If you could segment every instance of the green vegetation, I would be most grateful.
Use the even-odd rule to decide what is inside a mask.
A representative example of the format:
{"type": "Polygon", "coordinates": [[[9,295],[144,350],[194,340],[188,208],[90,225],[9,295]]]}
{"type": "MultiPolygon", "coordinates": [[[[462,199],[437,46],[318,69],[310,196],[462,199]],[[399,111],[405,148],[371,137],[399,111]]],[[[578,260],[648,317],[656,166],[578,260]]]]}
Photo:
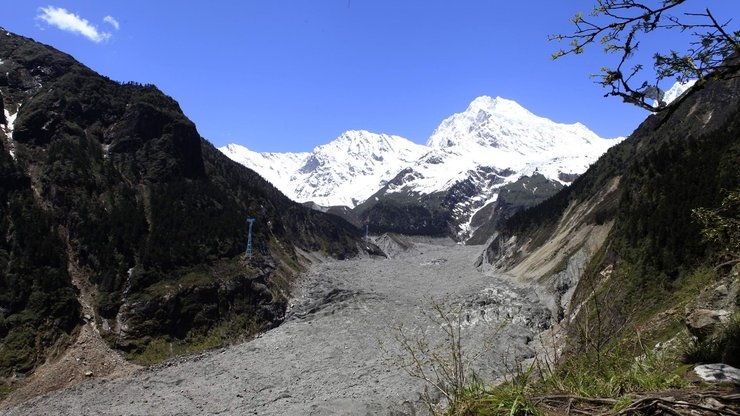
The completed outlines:
{"type": "Polygon", "coordinates": [[[688,363],[710,363],[721,362],[736,367],[740,367],[740,311],[736,311],[729,321],[708,337],[704,339],[693,339],[687,346],[684,352],[684,361],[688,363]]]}
{"type": "Polygon", "coordinates": [[[612,341],[612,344],[602,346],[609,354],[592,351],[567,357],[555,367],[543,369],[543,378],[534,385],[549,391],[571,394],[586,397],[601,397],[618,398],[626,394],[638,392],[656,392],[686,386],[686,380],[677,372],[682,368],[678,364],[678,351],[658,352],[646,349],[639,330],[635,330],[629,334],[632,338],[612,341]],[[637,345],[633,345],[636,339],[637,345]]]}
{"type": "Polygon", "coordinates": [[[531,378],[534,367],[531,366],[525,370],[520,367],[516,374],[501,384],[488,388],[478,383],[474,384],[463,390],[459,405],[454,409],[450,408],[445,410],[442,414],[453,415],[507,416],[541,415],[541,413],[532,400],[530,391],[532,387],[531,378]]]}
{"type": "Polygon", "coordinates": [[[376,233],[381,232],[388,232],[412,235],[423,235],[442,236],[448,234],[450,217],[449,213],[439,208],[430,208],[418,201],[406,203],[387,198],[376,203],[361,215],[362,220],[368,222],[376,233]]]}
{"type": "Polygon", "coordinates": [[[146,365],[155,365],[174,357],[182,355],[198,353],[243,341],[259,332],[260,327],[255,318],[242,314],[234,316],[230,319],[222,321],[205,333],[189,334],[186,338],[182,339],[164,336],[160,336],[147,341],[141,353],[129,353],[126,357],[137,364],[146,365]]]}
{"type": "Polygon", "coordinates": [[[31,198],[16,192],[10,192],[9,200],[0,202],[7,210],[0,211],[0,222],[6,230],[0,238],[0,376],[8,376],[15,373],[24,373],[33,369],[37,361],[46,357],[50,349],[73,331],[77,324],[79,309],[75,292],[66,269],[66,257],[61,239],[55,231],[51,219],[35,203],[31,198]]]}
{"type": "Polygon", "coordinates": [[[300,264],[294,248],[324,252],[339,259],[355,255],[360,231],[343,220],[296,205],[252,171],[232,162],[200,137],[193,123],[183,115],[178,103],[151,85],[122,84],[100,76],[61,52],[19,36],[9,36],[0,43],[0,55],[10,76],[3,76],[3,102],[23,103],[14,127],[15,161],[0,140],[0,367],[0,376],[28,373],[47,358],[50,347],[70,340],[81,321],[74,278],[94,285],[97,319],[111,323],[121,318],[129,327],[124,333],[103,333],[110,344],[132,356],[164,357],[163,341],[172,346],[172,353],[201,349],[229,342],[238,326],[248,335],[280,323],[288,287],[300,264]],[[257,254],[249,265],[239,262],[245,247],[248,216],[258,219],[252,232],[257,254]]]}
{"type": "Polygon", "coordinates": [[[725,266],[735,264],[740,262],[740,190],[736,190],[728,193],[721,203],[719,207],[715,209],[699,208],[692,210],[692,217],[702,226],[702,235],[705,241],[713,246],[718,257],[718,262],[725,266]]]}

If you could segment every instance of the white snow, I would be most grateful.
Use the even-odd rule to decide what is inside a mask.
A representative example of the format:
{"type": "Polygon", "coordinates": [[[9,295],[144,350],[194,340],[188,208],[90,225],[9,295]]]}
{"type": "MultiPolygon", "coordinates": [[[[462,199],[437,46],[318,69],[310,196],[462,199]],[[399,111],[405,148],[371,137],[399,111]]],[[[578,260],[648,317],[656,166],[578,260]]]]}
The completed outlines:
{"type": "Polygon", "coordinates": [[[292,153],[262,153],[254,152],[241,145],[231,144],[219,149],[232,159],[256,171],[292,199],[301,202],[311,201],[323,206],[342,205],[353,207],[367,199],[378,190],[380,182],[392,180],[405,166],[420,158],[427,150],[424,146],[416,144],[402,137],[372,133],[360,130],[346,132],[330,143],[315,147],[312,152],[292,153]]]}
{"type": "MultiPolygon", "coordinates": [[[[663,102],[667,105],[671,103],[685,92],[695,84],[696,80],[690,80],[684,83],[682,83],[677,81],[669,90],[665,92],[663,98],[663,102]]],[[[656,107],[659,103],[655,100],[652,106],[656,107]]]]}
{"type": "Polygon", "coordinates": [[[444,119],[423,146],[401,137],[360,131],[347,131],[333,141],[304,153],[257,153],[234,143],[219,149],[232,159],[256,171],[292,199],[299,202],[312,201],[322,206],[339,205],[355,207],[380,190],[389,193],[400,192],[417,195],[446,191],[462,181],[471,181],[478,193],[453,209],[462,225],[461,233],[470,232],[470,221],[475,212],[497,199],[500,187],[537,172],[550,179],[565,184],[569,183],[560,179],[560,174],[581,174],[610,147],[624,139],[602,139],[581,123],[561,124],[533,114],[512,100],[482,96],[472,101],[466,110],[444,119]],[[403,179],[389,183],[406,169],[403,179]]]}
{"type": "Polygon", "coordinates": [[[255,171],[292,199],[299,200],[288,190],[294,185],[298,185],[299,179],[295,176],[298,170],[304,163],[311,153],[260,153],[252,151],[242,145],[234,144],[229,145],[219,148],[219,150],[235,161],[255,171]]]}
{"type": "Polygon", "coordinates": [[[560,124],[533,114],[513,101],[498,97],[492,98],[483,96],[474,100],[467,109],[444,120],[428,140],[427,145],[436,152],[435,164],[419,162],[414,168],[421,176],[413,185],[414,190],[423,193],[445,190],[466,177],[469,171],[479,167],[508,168],[522,175],[530,175],[538,171],[548,178],[562,182],[558,178],[559,172],[580,174],[610,147],[622,140],[607,140],[601,138],[581,124],[560,124]],[[438,168],[440,161],[444,168],[438,168]]]}
{"type": "Polygon", "coordinates": [[[4,132],[6,139],[6,146],[8,147],[8,151],[12,158],[16,161],[15,148],[15,144],[13,138],[14,124],[20,109],[21,104],[18,104],[15,112],[11,114],[9,110],[3,109],[5,117],[6,123],[5,125],[0,125],[0,129],[4,132]]]}

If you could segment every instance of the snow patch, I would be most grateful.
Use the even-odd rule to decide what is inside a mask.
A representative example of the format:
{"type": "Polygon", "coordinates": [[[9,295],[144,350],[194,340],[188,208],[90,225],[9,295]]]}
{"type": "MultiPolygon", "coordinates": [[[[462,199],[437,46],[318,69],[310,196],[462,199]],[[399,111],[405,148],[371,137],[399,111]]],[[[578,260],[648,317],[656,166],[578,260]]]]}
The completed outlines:
{"type": "Polygon", "coordinates": [[[21,106],[21,104],[18,104],[15,112],[11,114],[9,110],[5,109],[3,110],[4,112],[6,123],[5,125],[0,125],[0,129],[4,132],[6,139],[6,144],[9,153],[13,159],[13,160],[17,160],[15,152],[15,144],[13,138],[14,124],[21,106]]]}
{"type": "MultiPolygon", "coordinates": [[[[696,80],[690,80],[683,83],[677,81],[668,91],[664,92],[661,101],[666,105],[670,104],[682,95],[688,90],[695,84],[696,80]]],[[[660,104],[658,100],[653,101],[653,107],[656,107],[660,104]]]]}
{"type": "Polygon", "coordinates": [[[479,227],[472,227],[472,220],[478,212],[490,204],[495,202],[498,198],[499,194],[496,192],[490,196],[475,208],[472,209],[470,213],[467,217],[467,221],[463,223],[459,226],[459,230],[458,234],[462,236],[472,236],[479,227]]]}

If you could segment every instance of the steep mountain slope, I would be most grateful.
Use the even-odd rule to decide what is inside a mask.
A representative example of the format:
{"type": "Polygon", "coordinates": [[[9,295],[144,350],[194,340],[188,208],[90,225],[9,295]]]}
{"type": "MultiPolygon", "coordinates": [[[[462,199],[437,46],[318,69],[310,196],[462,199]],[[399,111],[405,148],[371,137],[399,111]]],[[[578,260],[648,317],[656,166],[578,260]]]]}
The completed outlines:
{"type": "Polygon", "coordinates": [[[312,202],[321,206],[346,206],[352,208],[369,197],[379,186],[393,178],[405,166],[415,161],[428,151],[425,147],[398,136],[371,133],[366,131],[347,131],[331,142],[317,147],[310,153],[257,153],[234,143],[219,149],[230,158],[258,172],[293,199],[300,202],[312,202]]]}
{"type": "MultiPolygon", "coordinates": [[[[474,100],[466,110],[443,121],[428,140],[426,146],[417,145],[399,137],[360,132],[348,132],[329,144],[317,147],[312,153],[292,154],[259,154],[237,145],[229,145],[220,149],[231,158],[256,170],[298,201],[311,201],[321,206],[346,205],[354,209],[354,215],[370,225],[375,232],[392,231],[414,234],[448,234],[462,241],[469,239],[482,224],[496,224],[516,210],[542,200],[570,182],[610,147],[620,140],[603,140],[581,124],[565,125],[534,115],[511,100],[483,96],[474,100]],[[529,187],[531,194],[520,206],[509,201],[496,206],[499,190],[508,186],[519,189],[535,182],[545,185],[529,187]],[[490,215],[472,220],[485,207],[490,215]]],[[[486,240],[483,232],[476,238],[486,240]]]]}
{"type": "Polygon", "coordinates": [[[89,321],[113,347],[143,361],[160,359],[174,352],[219,345],[224,339],[243,336],[281,322],[291,278],[300,265],[299,250],[321,251],[340,258],[356,254],[358,230],[340,219],[304,208],[288,199],[256,173],[232,162],[199,136],[195,126],[182,113],[177,103],[153,86],[116,83],[89,70],[69,56],[29,39],[0,30],[0,101],[4,110],[0,123],[0,357],[0,376],[27,373],[73,340],[79,327],[89,321]],[[248,216],[256,218],[253,233],[255,255],[248,261],[241,259],[245,248],[248,216]],[[92,305],[83,320],[80,310],[87,302],[92,305]]]}
{"type": "MultiPolygon", "coordinates": [[[[737,287],[737,270],[731,272],[732,262],[716,267],[727,247],[708,245],[702,237],[702,225],[691,215],[694,209],[705,208],[718,213],[723,202],[730,193],[740,190],[740,79],[737,75],[728,79],[712,80],[689,91],[676,106],[647,118],[627,140],[612,148],[570,186],[538,205],[514,215],[481,256],[480,264],[526,279],[548,283],[570,328],[571,343],[578,349],[595,341],[600,346],[651,320],[660,320],[689,308],[687,296],[705,287],[737,287]],[[592,338],[585,341],[584,333],[592,338]]],[[[724,291],[730,304],[738,304],[732,288],[724,291]]],[[[737,221],[737,211],[723,214],[737,221]]]]}

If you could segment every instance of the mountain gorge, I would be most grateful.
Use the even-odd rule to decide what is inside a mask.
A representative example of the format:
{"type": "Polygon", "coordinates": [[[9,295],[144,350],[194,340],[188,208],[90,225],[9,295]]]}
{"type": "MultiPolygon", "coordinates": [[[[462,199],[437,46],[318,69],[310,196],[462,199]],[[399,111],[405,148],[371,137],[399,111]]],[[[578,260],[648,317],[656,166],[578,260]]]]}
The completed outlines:
{"type": "Polygon", "coordinates": [[[483,96],[474,100],[465,111],[444,119],[423,146],[399,137],[375,134],[364,131],[348,131],[334,141],[306,153],[256,153],[234,143],[219,149],[230,157],[262,174],[290,197],[299,202],[311,202],[321,207],[344,205],[351,209],[355,224],[367,224],[375,232],[393,231],[409,234],[448,235],[460,241],[485,242],[485,232],[519,209],[530,206],[546,198],[578,176],[605,151],[622,139],[602,139],[581,124],[559,124],[533,114],[512,100],[483,96]],[[517,194],[517,198],[499,199],[501,195],[512,195],[517,194]]]}
{"type": "Polygon", "coordinates": [[[162,359],[173,353],[212,347],[275,326],[282,320],[291,281],[305,264],[301,251],[320,252],[339,258],[357,255],[359,231],[341,219],[308,209],[291,201],[256,173],[232,162],[199,135],[193,123],[184,116],[177,102],[150,85],[120,84],[97,74],[63,53],[0,29],[0,104],[4,109],[0,122],[0,361],[0,377],[25,375],[72,342],[80,330],[91,324],[112,347],[139,361],[162,359]],[[254,256],[243,259],[247,238],[247,217],[256,218],[253,231],[254,256]]]}
{"type": "MultiPolygon", "coordinates": [[[[217,149],[201,137],[175,101],[151,85],[116,82],[99,75],[57,50],[0,29],[0,282],[0,398],[56,363],[64,379],[49,389],[65,388],[73,380],[90,382],[27,402],[47,390],[19,397],[8,414],[180,413],[185,414],[416,414],[424,384],[379,353],[394,341],[448,347],[456,331],[471,337],[473,355],[493,363],[503,378],[550,346],[560,360],[540,361],[588,381],[623,354],[629,358],[614,368],[620,376],[650,365],[652,345],[662,354],[677,345],[716,341],[715,333],[734,326],[736,333],[716,353],[689,362],[708,361],[739,365],[740,315],[740,74],[700,83],[678,98],[678,104],[648,117],[628,139],[601,139],[581,124],[559,124],[535,115],[511,100],[479,96],[465,110],[444,120],[423,146],[397,136],[350,130],[328,144],[303,153],[256,153],[236,144],[217,149]],[[79,371],[93,353],[87,336],[97,337],[116,356],[147,365],[182,356],[111,381],[105,362],[89,371],[79,371]],[[373,233],[398,232],[378,235],[375,246],[362,239],[360,226],[367,224],[373,233]],[[188,355],[257,336],[253,341],[195,356],[188,355]],[[436,308],[453,328],[425,314],[436,308]],[[583,359],[583,367],[567,367],[570,359],[583,359]],[[504,355],[513,353],[517,362],[505,363],[504,355]],[[254,251],[244,255],[248,237],[254,251]]],[[[618,378],[609,407],[636,390],[618,378]]],[[[582,392],[557,390],[575,409],[582,392]]],[[[671,372],[671,379],[683,379],[683,368],[671,372]]]]}

